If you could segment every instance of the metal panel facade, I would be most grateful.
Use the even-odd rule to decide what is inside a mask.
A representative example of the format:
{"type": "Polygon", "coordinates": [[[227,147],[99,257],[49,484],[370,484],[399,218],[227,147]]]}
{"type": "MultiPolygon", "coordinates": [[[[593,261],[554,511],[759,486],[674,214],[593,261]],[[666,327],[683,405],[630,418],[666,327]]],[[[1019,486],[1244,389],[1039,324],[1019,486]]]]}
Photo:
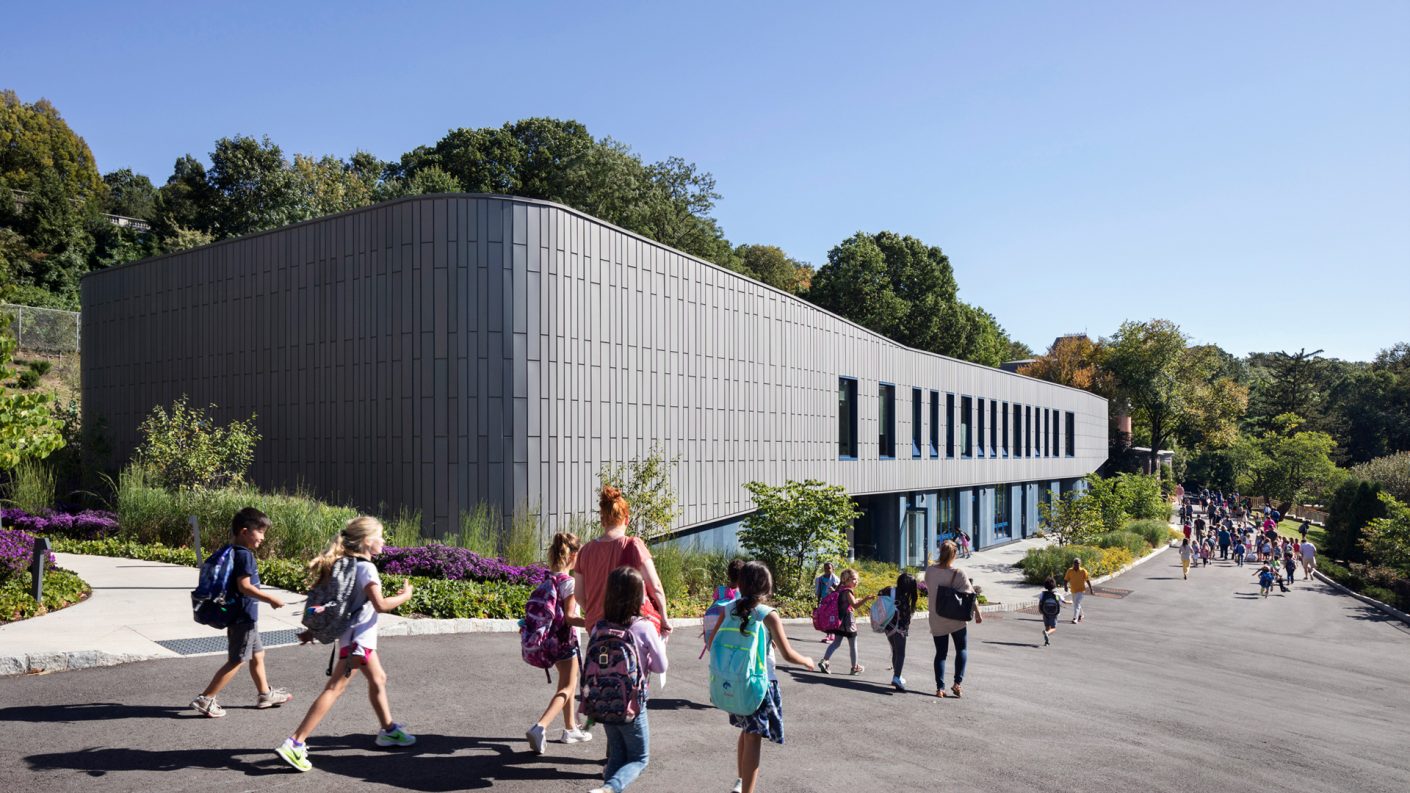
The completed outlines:
{"type": "Polygon", "coordinates": [[[325,498],[377,509],[419,509],[429,532],[444,533],[481,500],[509,513],[527,505],[553,528],[591,510],[601,465],[645,455],[654,441],[681,462],[674,478],[686,528],[716,523],[751,509],[743,482],[814,478],[842,485],[854,494],[900,493],[1080,478],[1106,459],[1107,402],[1092,394],[905,348],[784,293],[557,205],[525,199],[458,195],[410,198],[87,275],[83,282],[83,387],[86,421],[103,420],[121,459],[131,451],[142,416],[186,393],[197,404],[216,403],[221,421],[256,413],[262,434],[251,478],[266,488],[305,486],[325,498]],[[1075,415],[1075,455],[1067,458],[1064,421],[1051,456],[1015,458],[990,443],[990,399],[1011,415],[1013,404],[1075,415]],[[985,399],[984,457],[950,458],[928,454],[931,391],[985,399]],[[859,459],[838,459],[838,377],[857,379],[859,459]],[[895,459],[879,459],[878,385],[895,383],[895,459]],[[911,388],[924,394],[921,457],[911,457],[911,388]]]}

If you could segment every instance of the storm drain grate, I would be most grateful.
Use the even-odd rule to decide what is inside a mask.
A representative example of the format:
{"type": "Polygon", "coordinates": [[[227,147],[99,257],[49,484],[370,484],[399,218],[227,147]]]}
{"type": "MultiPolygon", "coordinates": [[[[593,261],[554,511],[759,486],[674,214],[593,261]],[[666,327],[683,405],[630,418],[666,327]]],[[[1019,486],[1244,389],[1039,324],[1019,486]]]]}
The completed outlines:
{"type": "Polygon", "coordinates": [[[1108,587],[1102,587],[1098,589],[1094,587],[1091,596],[1104,598],[1119,599],[1123,598],[1131,594],[1133,590],[1108,587]]]}
{"type": "MultiPolygon", "coordinates": [[[[212,636],[196,638],[158,641],[159,645],[182,656],[188,656],[209,653],[226,652],[228,639],[224,636],[212,636]]],[[[294,644],[298,642],[297,638],[299,631],[288,629],[287,630],[265,631],[260,633],[260,641],[266,648],[294,644]]]]}

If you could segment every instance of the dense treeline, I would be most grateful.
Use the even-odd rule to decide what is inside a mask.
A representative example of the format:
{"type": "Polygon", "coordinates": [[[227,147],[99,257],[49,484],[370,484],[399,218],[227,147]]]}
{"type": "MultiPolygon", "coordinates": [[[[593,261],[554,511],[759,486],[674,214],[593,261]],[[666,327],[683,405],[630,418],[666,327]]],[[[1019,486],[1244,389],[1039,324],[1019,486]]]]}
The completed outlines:
{"type": "Polygon", "coordinates": [[[910,346],[991,365],[1032,351],[1011,341],[992,315],[960,301],[950,262],[939,248],[893,232],[855,234],[835,247],[818,271],[771,244],[731,244],[711,212],[720,197],[713,175],[679,156],[648,163],[621,141],[593,137],[584,125],[572,120],[529,118],[495,127],[453,129],[433,144],[420,146],[389,162],[361,150],[348,157],[293,155],[291,159],[273,140],[237,135],[216,140],[207,163],[190,154],[179,157],[160,188],[148,176],[121,168],[101,175],[88,147],[46,99],[25,105],[13,91],[0,93],[0,298],[14,302],[76,309],[78,277],[89,270],[270,229],[403,196],[447,192],[495,193],[544,199],[563,204],[806,299],[910,346]],[[115,225],[105,215],[147,220],[148,230],[115,225]],[[863,286],[867,300],[855,297],[863,286]]]}

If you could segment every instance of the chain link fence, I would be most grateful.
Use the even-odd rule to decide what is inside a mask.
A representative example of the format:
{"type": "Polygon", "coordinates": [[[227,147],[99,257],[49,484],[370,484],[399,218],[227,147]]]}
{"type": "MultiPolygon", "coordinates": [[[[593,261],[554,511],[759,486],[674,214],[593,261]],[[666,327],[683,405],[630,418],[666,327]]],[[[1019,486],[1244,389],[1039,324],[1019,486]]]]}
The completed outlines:
{"type": "Polygon", "coordinates": [[[80,347],[81,325],[79,312],[0,303],[0,313],[11,318],[9,333],[16,339],[18,349],[22,351],[51,354],[64,354],[77,353],[80,347]]]}

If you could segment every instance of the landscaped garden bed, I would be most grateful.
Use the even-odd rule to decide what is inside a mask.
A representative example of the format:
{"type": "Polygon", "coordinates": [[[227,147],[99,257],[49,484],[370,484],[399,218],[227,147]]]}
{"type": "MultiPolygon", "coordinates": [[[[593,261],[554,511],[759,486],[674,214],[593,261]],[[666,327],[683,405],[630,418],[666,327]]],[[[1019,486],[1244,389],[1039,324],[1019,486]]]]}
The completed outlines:
{"type": "Polygon", "coordinates": [[[27,618],[57,610],[81,601],[89,595],[90,587],[72,572],[55,568],[52,553],[46,561],[42,603],[35,602],[31,590],[32,578],[29,570],[33,558],[35,537],[28,532],[15,528],[9,528],[7,519],[7,528],[0,530],[0,624],[27,618]]]}

